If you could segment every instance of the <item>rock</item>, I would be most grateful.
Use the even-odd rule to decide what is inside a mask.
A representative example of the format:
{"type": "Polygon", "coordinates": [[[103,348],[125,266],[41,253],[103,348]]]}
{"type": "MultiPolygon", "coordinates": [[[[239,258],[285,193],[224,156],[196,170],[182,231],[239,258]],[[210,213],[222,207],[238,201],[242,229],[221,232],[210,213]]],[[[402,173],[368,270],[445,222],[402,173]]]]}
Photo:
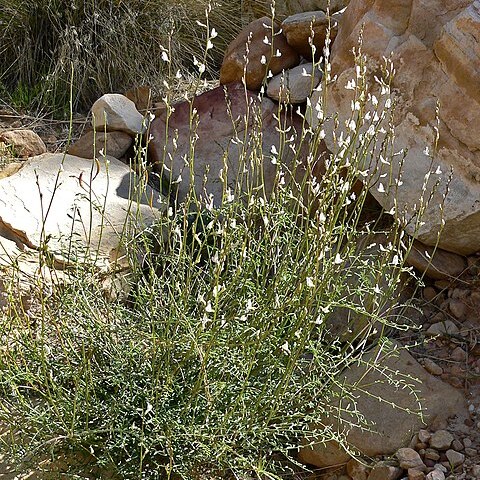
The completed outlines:
{"type": "MultiPolygon", "coordinates": [[[[331,13],[342,10],[348,5],[350,0],[275,0],[275,17],[282,19],[291,15],[303,12],[316,11],[321,10],[326,13],[328,6],[331,13]]],[[[271,1],[243,0],[242,7],[244,14],[248,17],[258,18],[265,15],[271,16],[271,1]]]]}
{"type": "Polygon", "coordinates": [[[449,309],[452,314],[455,318],[460,319],[464,318],[467,310],[464,302],[460,300],[450,300],[449,303],[449,309]]]}
{"type": "Polygon", "coordinates": [[[245,75],[246,89],[259,91],[269,70],[274,75],[293,67],[299,64],[300,59],[297,53],[289,44],[277,25],[272,25],[272,20],[266,16],[252,22],[240,32],[227,48],[220,71],[220,81],[222,85],[235,82],[241,82],[245,75]],[[248,62],[245,67],[246,45],[251,35],[251,39],[248,48],[248,62]],[[274,34],[272,48],[272,29],[274,34]]]}
{"type": "Polygon", "coordinates": [[[122,254],[122,246],[125,235],[133,230],[137,232],[152,223],[165,208],[165,200],[160,203],[159,194],[143,184],[144,179],[136,176],[126,165],[111,157],[99,159],[98,162],[63,154],[45,154],[28,159],[17,173],[0,181],[0,224],[4,226],[2,236],[11,240],[21,247],[49,252],[55,267],[69,265],[90,257],[96,259],[101,268],[106,267],[112,262],[116,262],[122,254]]]}
{"type": "MultiPolygon", "coordinates": [[[[225,87],[218,87],[195,98],[192,104],[197,111],[198,125],[195,133],[198,138],[195,145],[194,158],[190,159],[190,102],[185,102],[175,105],[175,110],[168,119],[168,139],[165,139],[167,112],[159,113],[149,129],[153,137],[149,145],[149,158],[153,165],[153,170],[162,178],[171,178],[174,182],[176,200],[182,202],[186,197],[193,181],[197,198],[217,206],[221,205],[224,197],[224,186],[220,178],[221,173],[226,177],[226,188],[230,189],[232,194],[241,195],[236,186],[239,175],[245,176],[243,169],[249,169],[249,180],[242,185],[243,191],[253,188],[260,188],[267,195],[271,192],[279,165],[272,163],[272,145],[280,152],[279,136],[274,115],[278,115],[278,106],[266,97],[260,102],[255,94],[245,91],[241,84],[232,84],[225,87]],[[253,145],[258,140],[259,147],[263,149],[264,160],[263,165],[253,165],[248,159],[252,153],[253,145]],[[250,103],[249,123],[244,123],[247,112],[246,96],[250,103]],[[261,128],[262,134],[261,142],[253,133],[261,128]],[[254,126],[255,117],[261,121],[261,126],[254,126]],[[190,175],[190,166],[192,162],[193,179],[190,175]],[[258,116],[252,113],[258,109],[258,116]],[[246,144],[242,147],[244,136],[246,144]],[[232,122],[230,115],[237,121],[232,122]]],[[[291,132],[302,130],[302,119],[296,113],[283,119],[292,127],[291,132]]],[[[304,177],[306,170],[306,155],[299,151],[297,173],[299,179],[304,177]]],[[[283,163],[290,167],[294,156],[290,148],[285,148],[283,163]]],[[[314,176],[320,176],[320,172],[315,165],[314,176]]],[[[319,169],[322,162],[317,162],[319,169]]]]}
{"type": "Polygon", "coordinates": [[[457,347],[452,351],[450,356],[451,360],[459,362],[465,362],[467,355],[465,351],[461,347],[457,347]]]}
{"type": "Polygon", "coordinates": [[[477,454],[478,453],[476,449],[474,448],[466,447],[465,450],[465,454],[469,457],[475,457],[477,454]]]}
{"type": "Polygon", "coordinates": [[[458,466],[463,464],[465,460],[465,455],[452,449],[450,449],[446,451],[446,456],[450,465],[454,468],[458,467],[458,466]]]}
{"type": "Polygon", "coordinates": [[[428,459],[436,462],[437,461],[440,459],[440,456],[436,449],[431,448],[427,448],[425,452],[425,459],[428,459]]]}
{"type": "Polygon", "coordinates": [[[323,55],[323,50],[327,36],[327,31],[330,24],[330,39],[333,43],[338,29],[338,24],[341,14],[334,14],[329,19],[323,11],[317,10],[292,15],[286,18],[282,23],[282,30],[290,46],[294,48],[298,53],[307,59],[312,60],[312,49],[311,42],[315,47],[315,59],[323,55]],[[312,29],[314,34],[312,40],[312,29]]]}
{"type": "Polygon", "coordinates": [[[415,469],[410,468],[409,470],[408,468],[408,480],[424,480],[425,478],[425,472],[424,474],[421,470],[415,469]]]}
{"type": "Polygon", "coordinates": [[[441,367],[436,363],[432,360],[428,358],[424,358],[423,363],[424,367],[430,374],[438,376],[442,374],[443,372],[443,368],[441,367]]]}
{"type": "Polygon", "coordinates": [[[147,127],[145,119],[137,110],[134,103],[125,96],[118,94],[105,94],[94,103],[91,110],[92,116],[92,124],[95,130],[100,131],[121,131],[133,136],[145,133],[147,127]]]}
{"type": "Polygon", "coordinates": [[[0,169],[0,179],[8,177],[12,175],[17,172],[21,167],[22,169],[23,163],[21,162],[11,162],[6,165],[0,169]]]}
{"type": "Polygon", "coordinates": [[[423,290],[423,298],[424,298],[426,302],[430,302],[434,301],[438,294],[437,293],[436,288],[428,286],[430,287],[425,287],[423,290]]]}
{"type": "Polygon", "coordinates": [[[435,335],[439,335],[446,336],[458,334],[459,330],[453,322],[449,320],[444,321],[436,323],[430,326],[427,331],[427,334],[434,336],[435,335]]]}
{"type": "Polygon", "coordinates": [[[346,467],[347,472],[349,476],[352,480],[367,480],[368,474],[367,467],[361,463],[354,459],[348,461],[346,467]]]}
{"type": "Polygon", "coordinates": [[[0,132],[0,142],[4,143],[9,149],[10,153],[19,158],[25,158],[46,153],[46,146],[42,139],[32,130],[12,130],[8,131],[0,132]]]}
{"type": "Polygon", "coordinates": [[[367,480],[396,480],[400,479],[403,473],[403,469],[396,466],[391,465],[386,462],[378,462],[373,468],[367,480]]]}
{"type": "Polygon", "coordinates": [[[414,241],[411,249],[406,258],[406,263],[423,273],[428,277],[437,280],[453,278],[457,278],[466,270],[467,266],[465,257],[437,248],[427,246],[418,241],[414,241]]]}
{"type": "Polygon", "coordinates": [[[133,143],[132,137],[126,133],[119,131],[114,131],[107,133],[90,131],[81,137],[67,149],[67,153],[71,155],[88,159],[101,156],[100,150],[105,155],[119,159],[124,155],[133,143]]]}
{"type": "Polygon", "coordinates": [[[445,430],[439,430],[432,434],[430,441],[430,447],[439,450],[445,450],[449,449],[454,439],[453,435],[449,432],[445,430]]]}
{"type": "MultiPolygon", "coordinates": [[[[384,345],[365,354],[362,358],[362,364],[350,366],[339,381],[353,397],[358,397],[354,403],[360,415],[364,415],[374,432],[366,432],[345,422],[351,421],[354,426],[358,423],[358,417],[342,410],[338,420],[338,399],[329,403],[332,414],[325,413],[325,426],[332,425],[334,432],[346,430],[346,440],[353,449],[367,456],[390,455],[409,443],[412,432],[417,431],[424,426],[422,419],[413,412],[418,411],[419,406],[407,388],[403,389],[395,386],[394,381],[398,381],[406,375],[410,378],[418,380],[412,384],[417,391],[426,424],[446,418],[454,414],[460,414],[466,410],[462,395],[450,386],[427,373],[407,351],[392,346],[394,354],[384,345]],[[388,382],[381,372],[386,367],[393,382],[388,382]],[[377,368],[373,369],[366,366],[376,362],[377,368]],[[402,410],[391,406],[388,402],[401,406],[402,410]],[[402,409],[411,409],[411,414],[402,409]]],[[[334,444],[327,444],[328,449],[321,445],[302,448],[298,458],[303,462],[310,463],[321,468],[335,464],[343,452],[334,444]]],[[[342,409],[352,400],[343,398],[342,409]]]]}
{"type": "Polygon", "coordinates": [[[424,471],[426,468],[419,454],[414,450],[410,448],[400,448],[395,455],[399,462],[400,467],[406,470],[411,470],[415,469],[424,471]]]}
{"type": "Polygon", "coordinates": [[[135,87],[127,91],[125,95],[128,99],[134,102],[136,108],[142,115],[146,115],[147,112],[151,107],[152,92],[150,87],[146,86],[138,86],[140,87],[135,87]]]}
{"type": "Polygon", "coordinates": [[[417,435],[418,436],[418,440],[423,443],[428,443],[430,439],[431,435],[429,431],[424,429],[420,429],[417,435]]]}
{"type": "Polygon", "coordinates": [[[476,464],[478,465],[473,465],[471,469],[471,474],[476,478],[480,478],[480,465],[476,464]]]}
{"type": "Polygon", "coordinates": [[[426,480],[445,480],[445,474],[441,471],[437,469],[435,469],[426,475],[426,480]]]}
{"type": "Polygon", "coordinates": [[[267,95],[274,100],[290,104],[295,104],[304,103],[314,88],[318,85],[321,80],[322,74],[317,67],[313,73],[313,68],[312,64],[303,64],[274,76],[268,83],[267,88],[267,95]]]}
{"type": "Polygon", "coordinates": [[[402,163],[402,185],[396,185],[394,180],[383,189],[372,188],[371,192],[388,212],[396,201],[399,212],[407,209],[407,222],[415,216],[425,178],[428,173],[427,192],[432,191],[434,183],[440,182],[419,224],[414,220],[405,226],[408,233],[427,245],[434,246],[441,230],[438,246],[445,250],[464,255],[480,251],[480,201],[480,138],[470,126],[480,124],[480,49],[478,40],[480,33],[480,16],[478,0],[411,0],[399,2],[395,0],[352,0],[342,16],[338,33],[332,48],[332,75],[337,75],[337,81],[329,84],[326,118],[335,116],[335,120],[326,122],[326,145],[335,155],[339,149],[332,134],[334,128],[337,140],[342,130],[346,136],[345,121],[349,119],[353,92],[345,89],[347,82],[355,78],[355,67],[352,49],[357,46],[360,32],[362,32],[362,53],[368,57],[366,80],[371,87],[370,92],[378,95],[380,87],[373,77],[379,73],[385,58],[391,57],[396,71],[392,83],[392,97],[397,104],[393,121],[395,129],[395,152],[404,150],[407,154],[395,157],[391,166],[377,163],[378,150],[365,160],[365,166],[378,178],[385,173],[395,180],[402,163]],[[439,110],[439,142],[432,166],[432,151],[435,137],[437,101],[441,106],[439,110]],[[448,184],[449,192],[444,202],[442,198],[448,184]],[[339,129],[334,126],[337,121],[337,112],[339,129]]]}
{"type": "Polygon", "coordinates": [[[456,439],[454,439],[451,446],[453,450],[460,451],[461,451],[464,449],[464,445],[463,444],[460,440],[456,439]]]}

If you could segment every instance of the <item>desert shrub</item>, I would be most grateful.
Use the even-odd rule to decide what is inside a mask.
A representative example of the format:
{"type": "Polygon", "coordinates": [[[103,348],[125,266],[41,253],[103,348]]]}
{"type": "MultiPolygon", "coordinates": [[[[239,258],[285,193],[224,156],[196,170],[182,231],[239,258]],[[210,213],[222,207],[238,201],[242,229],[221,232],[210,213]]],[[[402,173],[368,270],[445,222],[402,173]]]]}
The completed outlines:
{"type": "MultiPolygon", "coordinates": [[[[283,163],[282,151],[294,149],[292,139],[284,135],[281,147],[267,155],[257,148],[244,148],[242,164],[260,166],[273,160],[278,167],[274,191],[267,197],[261,189],[245,189],[241,170],[235,189],[225,189],[222,203],[214,209],[192,192],[147,232],[124,239],[132,270],[129,302],[107,300],[89,265],[79,266],[62,288],[48,290],[40,287],[37,306],[26,311],[10,307],[0,323],[1,339],[8,348],[0,350],[0,392],[2,396],[0,419],[8,421],[12,433],[3,446],[23,458],[48,451],[54,456],[68,449],[86,452],[92,461],[123,478],[280,478],[289,472],[298,446],[310,431],[321,441],[335,440],[345,445],[345,433],[323,427],[334,390],[348,400],[344,403],[355,412],[355,399],[350,397],[349,385],[338,385],[339,373],[362,356],[366,345],[379,339],[385,344],[387,329],[404,328],[395,299],[404,269],[402,258],[409,245],[402,233],[400,215],[381,230],[390,239],[372,260],[357,249],[357,242],[381,228],[376,221],[364,222],[360,220],[367,189],[353,193],[351,187],[359,175],[369,185],[363,169],[366,155],[374,149],[388,162],[394,135],[382,129],[389,112],[365,117],[362,109],[352,111],[356,123],[351,136],[338,138],[341,155],[328,157],[323,178],[313,178],[310,167],[302,180],[286,181],[289,166],[283,163]],[[343,338],[332,335],[330,321],[339,308],[362,317],[365,327],[355,335],[343,338]]],[[[297,149],[297,159],[314,161],[323,135],[323,122],[313,132],[306,123],[297,135],[313,155],[297,149]]],[[[250,142],[258,146],[263,127],[259,123],[250,142]]],[[[145,150],[139,150],[136,168],[146,167],[145,150]]],[[[194,169],[195,144],[187,160],[194,169]]]]}
{"type": "Polygon", "coordinates": [[[204,58],[205,29],[196,22],[205,23],[205,11],[211,7],[209,15],[210,27],[216,29],[218,36],[214,43],[219,46],[208,54],[212,72],[217,68],[226,44],[232,39],[241,26],[240,0],[229,2],[210,2],[206,0],[126,0],[96,0],[87,2],[76,0],[0,0],[0,83],[13,101],[23,107],[40,109],[45,112],[58,109],[67,110],[70,97],[70,83],[73,82],[73,107],[88,110],[94,100],[104,93],[122,91],[133,86],[147,84],[160,92],[166,75],[166,64],[162,60],[162,53],[168,48],[172,59],[170,66],[175,73],[179,68],[184,74],[191,68],[193,57],[204,58]]]}

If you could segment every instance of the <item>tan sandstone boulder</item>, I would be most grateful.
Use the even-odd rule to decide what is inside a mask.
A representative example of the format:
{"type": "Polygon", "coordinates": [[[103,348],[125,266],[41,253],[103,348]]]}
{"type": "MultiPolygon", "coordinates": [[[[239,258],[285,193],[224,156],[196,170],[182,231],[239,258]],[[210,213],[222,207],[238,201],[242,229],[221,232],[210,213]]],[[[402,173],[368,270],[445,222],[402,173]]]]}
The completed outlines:
{"type": "Polygon", "coordinates": [[[98,132],[90,131],[81,137],[68,148],[68,154],[89,159],[103,155],[111,156],[117,158],[121,158],[127,151],[133,143],[133,139],[129,134],[120,131],[104,132],[98,132]]]}
{"type": "MultiPolygon", "coordinates": [[[[381,189],[372,189],[373,196],[389,211],[396,196],[400,210],[407,209],[409,218],[414,216],[419,203],[425,175],[429,175],[427,191],[431,190],[436,180],[440,182],[436,193],[422,219],[424,223],[416,229],[412,221],[406,230],[427,245],[435,245],[443,218],[445,225],[438,245],[446,250],[462,254],[469,254],[480,250],[480,139],[476,126],[480,125],[480,46],[480,2],[471,0],[453,0],[447,3],[442,0],[352,0],[341,19],[338,34],[332,50],[332,73],[339,78],[329,88],[328,112],[338,112],[341,129],[350,116],[352,92],[345,89],[348,82],[356,76],[352,48],[357,45],[359,34],[363,28],[363,52],[369,57],[367,75],[372,91],[376,94],[374,76],[382,76],[380,67],[384,57],[392,56],[396,72],[393,82],[393,98],[398,104],[393,122],[396,129],[395,151],[406,151],[401,186],[395,187],[395,178],[398,174],[400,154],[392,165],[393,179],[381,189]],[[436,125],[435,114],[437,102],[439,103],[439,141],[433,158],[436,125]],[[448,183],[449,191],[442,209],[442,196],[446,191],[448,183]],[[454,174],[449,182],[451,167],[454,174]]],[[[332,136],[327,133],[326,144],[332,151],[338,150],[332,136]]],[[[390,172],[390,166],[382,165],[377,175],[390,172]]],[[[367,158],[372,171],[377,160],[374,156],[367,158]]]]}
{"type": "Polygon", "coordinates": [[[246,88],[250,90],[259,90],[269,70],[274,76],[283,70],[298,65],[300,59],[297,53],[287,42],[278,25],[273,25],[271,19],[266,16],[252,22],[240,32],[236,38],[231,42],[226,51],[220,72],[220,83],[225,84],[242,81],[245,73],[246,88]],[[245,56],[249,59],[246,65],[245,56]],[[247,52],[247,42],[248,44],[248,56],[247,52]]]}
{"type": "Polygon", "coordinates": [[[335,38],[338,30],[338,22],[341,17],[341,12],[328,17],[323,11],[313,11],[309,12],[300,13],[287,17],[282,23],[282,30],[287,39],[288,43],[300,54],[307,59],[312,59],[312,49],[311,42],[315,47],[315,57],[318,58],[323,55],[323,50],[327,36],[328,28],[330,28],[329,37],[332,42],[335,38]]]}
{"type": "Polygon", "coordinates": [[[17,129],[1,132],[0,133],[0,142],[4,144],[8,147],[15,157],[25,158],[45,153],[47,150],[45,144],[38,134],[31,130],[17,129]]]}
{"type": "MultiPolygon", "coordinates": [[[[403,347],[381,345],[363,355],[361,361],[348,367],[338,380],[338,385],[342,385],[342,389],[334,387],[335,394],[330,405],[331,414],[325,417],[324,427],[345,435],[350,448],[359,453],[368,456],[391,455],[400,448],[408,445],[413,435],[425,425],[430,425],[435,421],[442,421],[453,415],[467,416],[465,401],[462,394],[454,388],[429,374],[403,347]],[[368,424],[371,431],[361,430],[360,425],[362,416],[368,424]]],[[[300,449],[300,461],[323,468],[347,461],[350,456],[334,442],[300,449]]]]}

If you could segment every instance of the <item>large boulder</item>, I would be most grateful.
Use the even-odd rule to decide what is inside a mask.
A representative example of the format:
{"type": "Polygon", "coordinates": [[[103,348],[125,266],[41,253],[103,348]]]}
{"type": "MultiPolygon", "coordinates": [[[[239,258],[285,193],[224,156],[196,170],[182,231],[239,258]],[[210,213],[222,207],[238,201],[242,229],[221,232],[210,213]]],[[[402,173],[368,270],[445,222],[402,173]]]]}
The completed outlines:
{"type": "MultiPolygon", "coordinates": [[[[238,83],[222,87],[218,87],[195,98],[192,104],[187,101],[174,105],[174,111],[169,114],[167,109],[159,111],[150,128],[152,139],[149,146],[149,158],[153,165],[153,170],[175,189],[178,201],[184,201],[193,183],[197,198],[219,207],[228,188],[231,193],[241,193],[237,187],[237,180],[241,183],[241,192],[250,191],[269,193],[272,189],[282,164],[293,170],[292,164],[295,157],[297,163],[295,171],[298,178],[303,178],[306,172],[306,150],[308,138],[300,146],[297,138],[284,147],[282,159],[278,159],[282,134],[275,116],[279,115],[279,107],[268,98],[258,99],[257,95],[244,89],[243,85],[238,83]],[[194,109],[196,113],[194,120],[190,119],[194,109]]],[[[288,133],[288,137],[302,131],[302,118],[291,111],[288,115],[280,114],[280,124],[288,133]]],[[[322,164],[321,151],[316,159],[312,159],[313,175],[320,176],[322,164]]]]}
{"type": "Polygon", "coordinates": [[[144,179],[138,176],[123,163],[112,157],[105,157],[94,161],[63,154],[45,154],[28,160],[19,171],[8,177],[0,180],[0,253],[11,249],[13,243],[22,251],[28,249],[47,252],[53,266],[70,264],[88,257],[97,260],[103,267],[116,262],[121,254],[123,242],[128,235],[151,224],[165,207],[165,203],[157,192],[144,184],[144,179]],[[4,239],[8,240],[8,247],[4,247],[4,239]]]}
{"type": "MultiPolygon", "coordinates": [[[[325,419],[323,428],[344,435],[351,449],[363,455],[370,456],[391,455],[399,449],[408,445],[413,435],[425,425],[430,425],[435,421],[443,421],[454,415],[467,417],[465,401],[461,393],[428,373],[405,349],[394,345],[381,344],[371,351],[364,354],[359,362],[349,366],[337,381],[330,406],[331,412],[325,419]]],[[[336,443],[332,442],[305,447],[300,450],[300,461],[323,468],[347,461],[350,455],[336,443]]],[[[308,440],[315,442],[314,438],[308,440]]]]}
{"type": "Polygon", "coordinates": [[[250,90],[259,90],[269,71],[274,75],[284,70],[298,65],[300,59],[298,54],[287,42],[278,25],[272,23],[271,19],[266,16],[252,22],[240,32],[236,38],[231,42],[226,51],[220,72],[220,83],[225,84],[242,81],[244,76],[246,88],[250,90]]]}
{"type": "MultiPolygon", "coordinates": [[[[381,77],[382,58],[391,56],[396,70],[392,85],[392,95],[397,105],[393,121],[395,129],[395,152],[405,151],[401,184],[395,185],[401,155],[397,156],[392,167],[383,163],[377,171],[378,175],[394,173],[391,184],[371,191],[381,204],[390,210],[396,199],[400,212],[406,208],[410,217],[414,216],[419,205],[426,173],[431,172],[427,184],[427,193],[438,179],[440,183],[422,219],[422,225],[414,221],[407,224],[407,231],[427,245],[435,245],[443,223],[439,246],[445,250],[468,255],[480,249],[480,138],[473,126],[480,125],[480,29],[480,2],[476,0],[352,0],[340,20],[339,31],[332,50],[332,74],[338,76],[337,81],[331,84],[328,92],[327,113],[338,113],[340,128],[346,129],[345,123],[351,116],[352,91],[345,88],[356,75],[352,49],[358,45],[359,34],[363,31],[363,53],[368,56],[367,79],[374,94],[378,85],[373,76],[381,77]],[[439,105],[439,141],[435,148],[437,105],[439,105]],[[449,191],[444,202],[442,196],[448,187],[449,191]]],[[[338,150],[333,135],[328,135],[334,128],[332,122],[325,142],[334,153],[338,150]]],[[[375,154],[365,160],[371,169],[377,168],[378,159],[375,154]]]]}

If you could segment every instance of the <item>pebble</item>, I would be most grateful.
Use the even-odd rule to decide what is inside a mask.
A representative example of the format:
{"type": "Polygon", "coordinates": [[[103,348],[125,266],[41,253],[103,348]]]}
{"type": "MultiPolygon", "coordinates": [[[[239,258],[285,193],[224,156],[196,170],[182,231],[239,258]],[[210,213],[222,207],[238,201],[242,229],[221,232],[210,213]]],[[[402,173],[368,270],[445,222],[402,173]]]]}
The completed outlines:
{"type": "Polygon", "coordinates": [[[451,433],[445,430],[439,430],[432,434],[430,441],[430,446],[435,449],[440,450],[445,450],[449,449],[454,439],[451,433]]]}
{"type": "Polygon", "coordinates": [[[442,374],[443,372],[443,368],[441,367],[436,363],[432,360],[428,358],[425,358],[423,362],[424,363],[424,367],[430,374],[438,376],[442,374]]]}
{"type": "Polygon", "coordinates": [[[442,471],[443,473],[447,473],[448,471],[448,470],[447,466],[446,466],[442,464],[436,464],[434,468],[435,469],[442,471]]]}
{"type": "Polygon", "coordinates": [[[427,448],[425,452],[425,458],[428,459],[435,461],[439,460],[440,459],[440,455],[439,454],[436,450],[431,448],[427,448]]]}
{"type": "Polygon", "coordinates": [[[408,470],[408,480],[424,480],[425,478],[425,474],[421,471],[417,469],[413,469],[411,468],[409,469],[408,470]]]}
{"type": "Polygon", "coordinates": [[[395,453],[396,457],[399,461],[400,467],[407,470],[410,469],[426,470],[426,467],[421,458],[419,454],[414,450],[410,448],[401,448],[395,453]]]}
{"type": "Polygon", "coordinates": [[[367,480],[397,480],[401,477],[402,473],[402,469],[396,466],[391,465],[385,462],[378,462],[373,468],[367,480]]]}
{"type": "Polygon", "coordinates": [[[446,453],[447,458],[449,462],[453,467],[454,468],[464,463],[465,459],[465,455],[452,449],[448,449],[446,453]]]}
{"type": "Polygon", "coordinates": [[[460,347],[456,347],[451,353],[451,358],[453,361],[464,362],[466,359],[467,355],[465,351],[460,347]]]}
{"type": "Polygon", "coordinates": [[[418,435],[418,440],[423,443],[428,443],[431,437],[431,435],[429,431],[424,429],[420,429],[417,435],[418,435]]]}
{"type": "Polygon", "coordinates": [[[450,311],[455,317],[455,318],[459,319],[463,318],[466,314],[466,305],[460,300],[454,300],[452,299],[449,303],[449,307],[450,311]]]}
{"type": "Polygon", "coordinates": [[[471,470],[471,474],[475,477],[476,477],[480,478],[480,465],[476,464],[478,465],[473,465],[471,470]]]}
{"type": "Polygon", "coordinates": [[[467,448],[466,446],[465,450],[465,454],[470,457],[473,457],[477,455],[477,450],[473,448],[467,448]]]}
{"type": "Polygon", "coordinates": [[[427,329],[427,334],[432,335],[453,335],[458,334],[459,330],[457,326],[450,320],[446,320],[442,322],[438,322],[430,326],[428,330],[427,329]]]}
{"type": "Polygon", "coordinates": [[[427,480],[445,480],[445,474],[441,471],[437,469],[434,469],[433,471],[427,474],[426,479],[427,480]]]}
{"type": "Polygon", "coordinates": [[[459,440],[455,439],[452,443],[452,449],[457,451],[461,451],[465,448],[464,447],[463,443],[459,440]]]}
{"type": "Polygon", "coordinates": [[[435,288],[430,286],[423,288],[423,296],[425,300],[425,301],[430,302],[434,300],[437,295],[437,292],[435,288]]]}
{"type": "Polygon", "coordinates": [[[354,459],[352,459],[347,463],[346,468],[348,474],[352,480],[367,480],[368,475],[366,466],[354,459]]]}
{"type": "MultiPolygon", "coordinates": [[[[472,440],[469,438],[467,437],[463,439],[463,443],[464,447],[468,448],[472,446],[472,440]]],[[[469,409],[470,411],[470,408],[469,409]]]]}

